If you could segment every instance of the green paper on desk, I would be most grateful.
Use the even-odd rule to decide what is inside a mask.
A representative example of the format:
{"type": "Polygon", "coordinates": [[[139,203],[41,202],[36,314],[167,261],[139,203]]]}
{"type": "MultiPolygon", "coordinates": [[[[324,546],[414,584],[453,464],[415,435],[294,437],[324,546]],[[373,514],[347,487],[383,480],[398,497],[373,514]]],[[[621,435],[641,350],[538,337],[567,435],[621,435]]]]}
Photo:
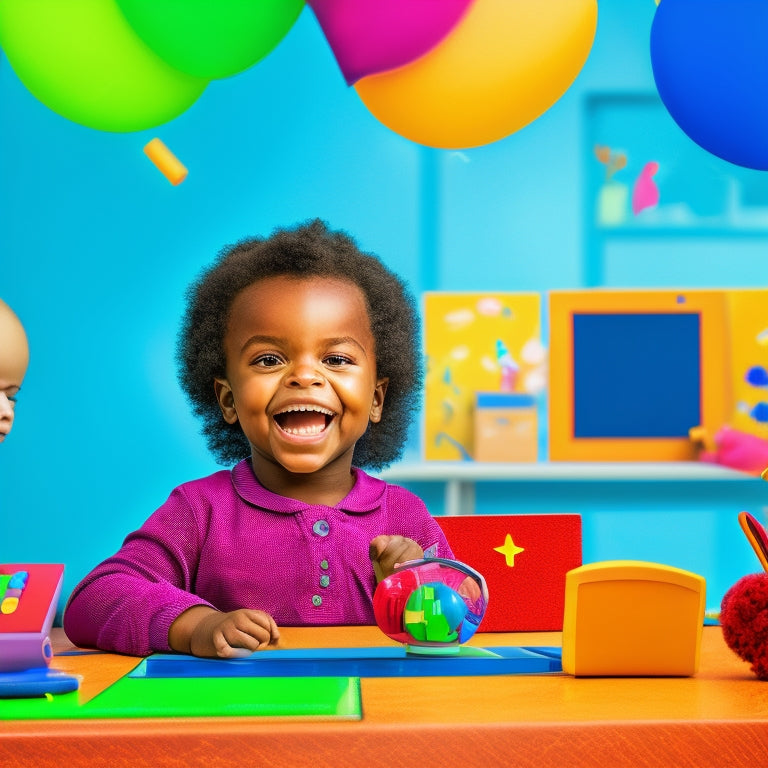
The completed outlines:
{"type": "Polygon", "coordinates": [[[156,679],[133,678],[125,676],[88,702],[80,705],[78,692],[49,697],[0,700],[0,720],[25,719],[74,719],[233,716],[361,720],[360,680],[356,678],[340,677],[301,678],[196,678],[156,679]]]}

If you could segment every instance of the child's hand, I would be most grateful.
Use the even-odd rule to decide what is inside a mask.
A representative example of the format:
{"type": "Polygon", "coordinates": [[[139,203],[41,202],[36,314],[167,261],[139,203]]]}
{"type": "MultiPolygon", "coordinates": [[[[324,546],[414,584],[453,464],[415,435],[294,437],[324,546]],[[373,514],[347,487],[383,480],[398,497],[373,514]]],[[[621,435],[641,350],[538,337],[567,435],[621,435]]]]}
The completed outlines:
{"type": "Polygon", "coordinates": [[[169,644],[176,650],[204,657],[231,658],[246,655],[252,652],[276,647],[279,641],[280,634],[274,619],[264,611],[248,609],[239,609],[226,614],[204,606],[197,606],[181,614],[172,625],[169,634],[169,644]]]}
{"type": "Polygon", "coordinates": [[[377,583],[392,573],[396,566],[409,560],[421,559],[424,555],[422,548],[413,540],[402,536],[379,535],[370,542],[369,549],[369,556],[372,562],[377,581],[377,583]]]}

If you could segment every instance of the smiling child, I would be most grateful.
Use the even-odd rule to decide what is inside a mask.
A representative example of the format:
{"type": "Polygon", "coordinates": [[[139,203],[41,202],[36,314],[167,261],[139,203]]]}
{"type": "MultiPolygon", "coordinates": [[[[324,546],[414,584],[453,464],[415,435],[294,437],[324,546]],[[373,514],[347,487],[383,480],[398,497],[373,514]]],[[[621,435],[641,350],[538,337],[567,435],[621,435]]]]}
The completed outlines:
{"type": "Polygon", "coordinates": [[[400,457],[422,380],[415,304],[403,283],[374,256],[360,252],[351,237],[315,221],[293,229],[277,230],[270,238],[245,240],[227,249],[190,289],[179,344],[180,381],[203,425],[209,447],[220,462],[235,467],[180,485],[139,530],[128,535],[119,551],[95,568],[74,590],[64,614],[64,629],[74,644],[138,655],[171,650],[226,658],[279,645],[279,626],[374,624],[372,598],[377,582],[392,572],[396,564],[423,556],[454,557],[443,534],[418,496],[367,474],[362,468],[380,469],[400,457]]]}

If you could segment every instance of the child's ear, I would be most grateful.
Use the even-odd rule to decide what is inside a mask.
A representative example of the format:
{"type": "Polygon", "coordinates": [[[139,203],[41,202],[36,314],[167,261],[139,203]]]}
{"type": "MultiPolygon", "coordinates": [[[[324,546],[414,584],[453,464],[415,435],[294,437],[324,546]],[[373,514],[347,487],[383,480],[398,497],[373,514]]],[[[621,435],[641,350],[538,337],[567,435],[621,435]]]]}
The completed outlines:
{"type": "Polygon", "coordinates": [[[214,381],[214,387],[217,399],[224,419],[227,423],[232,424],[236,423],[238,419],[232,390],[227,380],[216,378],[214,381]]]}
{"type": "Polygon", "coordinates": [[[377,424],[381,419],[383,410],[384,401],[389,379],[387,378],[382,378],[377,381],[373,395],[373,399],[369,417],[370,421],[377,424]]]}

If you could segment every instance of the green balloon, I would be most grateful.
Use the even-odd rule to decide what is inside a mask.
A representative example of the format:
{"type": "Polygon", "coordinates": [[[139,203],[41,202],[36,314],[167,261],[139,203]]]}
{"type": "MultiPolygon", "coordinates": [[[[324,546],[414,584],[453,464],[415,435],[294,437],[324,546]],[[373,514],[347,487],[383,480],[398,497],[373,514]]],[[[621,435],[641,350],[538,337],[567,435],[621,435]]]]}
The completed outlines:
{"type": "Polygon", "coordinates": [[[139,131],[168,122],[189,108],[202,94],[209,81],[182,72],[170,66],[144,43],[128,24],[114,0],[1,0],[0,5],[0,44],[18,77],[31,93],[53,111],[74,122],[99,130],[117,132],[139,131]]]}
{"type": "Polygon", "coordinates": [[[211,79],[227,77],[247,69],[273,50],[294,24],[305,4],[304,0],[116,0],[125,16],[136,32],[154,51],[173,67],[192,75],[211,79]]]}

